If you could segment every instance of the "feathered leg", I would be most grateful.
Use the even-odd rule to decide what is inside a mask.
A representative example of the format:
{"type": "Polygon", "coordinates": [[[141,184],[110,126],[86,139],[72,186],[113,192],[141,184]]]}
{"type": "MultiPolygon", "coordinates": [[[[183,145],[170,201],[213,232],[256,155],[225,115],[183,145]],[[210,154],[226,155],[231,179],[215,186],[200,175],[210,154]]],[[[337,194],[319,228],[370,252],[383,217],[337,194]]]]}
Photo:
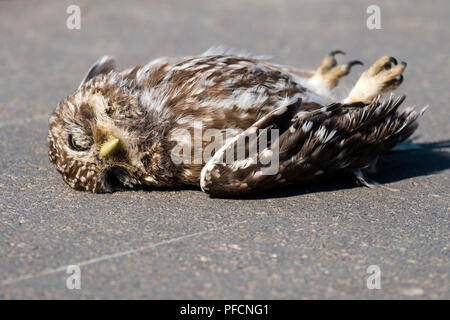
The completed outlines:
{"type": "Polygon", "coordinates": [[[300,83],[309,89],[324,97],[329,97],[331,89],[335,88],[339,84],[339,79],[349,74],[353,66],[358,65],[364,65],[360,60],[353,60],[343,64],[337,64],[336,55],[341,54],[346,54],[340,50],[336,50],[329,53],[320,63],[316,70],[303,70],[291,67],[284,67],[284,70],[292,74],[302,80],[300,83]]]}

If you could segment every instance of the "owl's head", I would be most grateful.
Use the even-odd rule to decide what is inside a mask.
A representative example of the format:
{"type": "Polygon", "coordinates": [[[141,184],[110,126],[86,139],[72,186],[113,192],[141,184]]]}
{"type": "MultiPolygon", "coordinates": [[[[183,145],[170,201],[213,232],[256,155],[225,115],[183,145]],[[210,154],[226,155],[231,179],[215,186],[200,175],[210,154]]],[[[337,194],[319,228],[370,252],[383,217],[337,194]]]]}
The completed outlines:
{"type": "Polygon", "coordinates": [[[130,121],[137,119],[142,116],[134,97],[121,92],[119,86],[110,79],[115,77],[113,58],[103,57],[95,64],[91,68],[77,90],[70,96],[60,102],[49,121],[49,157],[63,177],[64,181],[74,189],[96,192],[111,192],[116,190],[141,184],[140,180],[145,169],[140,159],[138,147],[139,143],[130,129],[130,121]]]}

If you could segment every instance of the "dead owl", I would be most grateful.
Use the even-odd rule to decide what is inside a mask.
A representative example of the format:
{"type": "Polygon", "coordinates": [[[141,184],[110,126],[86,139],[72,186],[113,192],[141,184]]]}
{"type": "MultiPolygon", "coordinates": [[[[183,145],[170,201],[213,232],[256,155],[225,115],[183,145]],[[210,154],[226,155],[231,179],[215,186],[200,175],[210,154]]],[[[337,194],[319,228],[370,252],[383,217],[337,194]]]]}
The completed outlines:
{"type": "Polygon", "coordinates": [[[397,111],[405,96],[381,99],[379,95],[397,88],[402,82],[405,63],[384,55],[362,74],[346,98],[338,102],[333,97],[333,89],[358,61],[338,64],[335,56],[344,52],[335,50],[326,56],[314,72],[272,63],[264,59],[226,51],[210,50],[200,56],[175,59],[163,58],[120,72],[115,70],[114,60],[106,55],[93,65],[76,91],[58,104],[49,121],[49,156],[66,183],[74,189],[96,192],[111,192],[116,190],[145,187],[174,187],[186,185],[198,186],[205,192],[216,196],[240,195],[290,183],[306,183],[317,177],[345,171],[353,173],[360,183],[369,185],[364,173],[377,158],[410,136],[418,126],[417,119],[422,113],[409,108],[403,111],[397,111]]]}

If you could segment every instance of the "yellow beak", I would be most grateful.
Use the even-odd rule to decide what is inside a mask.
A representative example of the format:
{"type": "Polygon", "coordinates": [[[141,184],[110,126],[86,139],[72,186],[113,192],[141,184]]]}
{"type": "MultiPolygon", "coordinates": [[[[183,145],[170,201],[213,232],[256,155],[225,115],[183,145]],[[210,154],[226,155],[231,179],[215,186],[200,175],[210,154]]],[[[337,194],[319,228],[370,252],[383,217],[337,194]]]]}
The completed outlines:
{"type": "Polygon", "coordinates": [[[103,143],[100,149],[100,154],[99,152],[100,158],[105,158],[112,153],[113,153],[119,144],[119,139],[111,135],[106,142],[103,143]]]}

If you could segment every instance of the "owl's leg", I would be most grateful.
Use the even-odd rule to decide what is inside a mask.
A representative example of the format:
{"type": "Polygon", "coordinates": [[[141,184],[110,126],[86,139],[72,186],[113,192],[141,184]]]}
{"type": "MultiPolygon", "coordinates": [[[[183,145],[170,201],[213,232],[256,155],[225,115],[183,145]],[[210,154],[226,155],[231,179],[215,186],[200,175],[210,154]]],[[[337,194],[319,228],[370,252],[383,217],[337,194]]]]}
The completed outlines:
{"type": "Polygon", "coordinates": [[[362,74],[357,82],[343,103],[347,104],[356,102],[369,103],[377,96],[388,91],[397,89],[403,81],[403,76],[402,74],[407,65],[404,61],[398,64],[396,59],[392,57],[384,56],[379,59],[367,70],[362,74]]]}
{"type": "Polygon", "coordinates": [[[336,50],[331,52],[328,56],[324,58],[317,69],[314,73],[308,80],[307,84],[319,93],[325,90],[329,91],[330,90],[337,86],[340,78],[350,73],[351,69],[354,65],[363,65],[362,61],[354,60],[350,61],[344,64],[338,64],[335,56],[338,54],[345,54],[344,51],[336,50]]]}

